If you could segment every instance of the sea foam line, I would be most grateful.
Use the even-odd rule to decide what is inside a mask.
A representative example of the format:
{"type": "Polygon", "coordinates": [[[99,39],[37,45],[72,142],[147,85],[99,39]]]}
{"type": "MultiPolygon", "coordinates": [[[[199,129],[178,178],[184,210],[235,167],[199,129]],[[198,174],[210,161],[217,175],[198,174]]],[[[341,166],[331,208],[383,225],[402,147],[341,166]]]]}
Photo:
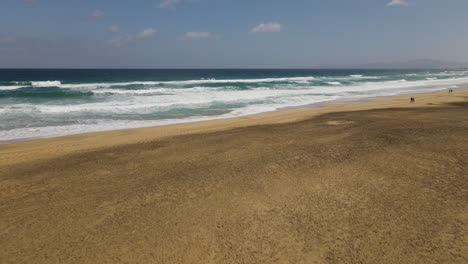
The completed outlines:
{"type": "MultiPolygon", "coordinates": [[[[326,88],[326,90],[318,90],[321,92],[329,91],[337,94],[327,97],[323,96],[313,97],[310,95],[305,96],[300,93],[292,95],[297,97],[290,97],[286,94],[277,94],[277,98],[273,102],[256,105],[251,104],[241,108],[235,109],[229,113],[215,116],[195,116],[184,118],[175,119],[153,120],[137,121],[139,120],[115,120],[109,119],[93,120],[96,124],[87,123],[85,119],[82,124],[72,125],[58,126],[22,128],[10,130],[0,131],[0,138],[4,140],[33,137],[50,137],[89,132],[141,127],[170,124],[217,119],[235,116],[240,116],[270,111],[283,107],[287,107],[305,105],[315,102],[322,102],[328,100],[346,99],[346,95],[342,92],[353,87],[352,91],[359,91],[364,93],[351,98],[357,100],[364,98],[376,96],[389,96],[410,91],[419,92],[443,89],[468,82],[468,78],[453,79],[418,81],[399,81],[387,82],[380,86],[375,87],[375,83],[370,82],[362,86],[317,87],[321,89],[326,88]],[[403,90],[400,88],[410,88],[403,90]]],[[[127,105],[128,102],[122,102],[110,107],[117,112],[127,113],[126,109],[115,109],[119,107],[133,106],[137,105],[145,107],[151,107],[151,105],[141,105],[146,101],[137,101],[127,105]]],[[[79,110],[67,107],[60,109],[53,109],[59,112],[68,113],[69,110],[79,110]]],[[[174,98],[172,102],[185,102],[186,98],[182,96],[174,98]]],[[[153,97],[148,97],[146,103],[150,104],[155,103],[153,97]]],[[[40,112],[46,109],[39,109],[36,104],[34,113],[40,112]]],[[[215,100],[220,99],[215,96],[210,98],[198,97],[199,98],[215,100]]],[[[88,104],[88,106],[94,106],[108,108],[104,105],[88,104]]],[[[235,94],[227,93],[225,98],[230,98],[235,94]]],[[[246,94],[241,93],[252,98],[251,94],[246,94]]],[[[99,110],[97,109],[87,109],[90,110],[99,110]]]]}
{"type": "MultiPolygon", "coordinates": [[[[343,99],[350,96],[354,98],[362,98],[385,95],[395,95],[404,92],[416,90],[424,91],[445,89],[449,86],[468,82],[468,77],[460,80],[410,81],[391,81],[378,84],[371,82],[359,85],[321,86],[313,86],[300,89],[271,89],[264,87],[248,90],[213,90],[208,92],[202,88],[198,92],[196,88],[188,92],[183,89],[171,89],[173,93],[131,97],[127,100],[89,103],[72,105],[56,105],[16,104],[6,107],[2,111],[19,111],[27,113],[60,114],[65,114],[73,112],[87,112],[115,114],[135,112],[144,113],[180,108],[195,108],[208,106],[213,103],[228,104],[232,103],[253,104],[263,101],[267,101],[274,104],[278,104],[282,107],[290,107],[298,103],[303,104],[313,103],[322,95],[326,98],[333,96],[343,99]]],[[[117,90],[116,92],[135,92],[134,90],[128,91],[117,90]]],[[[147,92],[144,90],[138,90],[137,93],[147,92]]],[[[161,90],[155,89],[150,92],[156,92],[161,90]]]]}
{"type": "MultiPolygon", "coordinates": [[[[285,82],[301,84],[306,84],[312,81],[319,79],[330,85],[337,85],[339,80],[346,80],[353,79],[357,80],[362,79],[362,80],[369,79],[379,79],[379,76],[368,76],[357,74],[356,75],[328,77],[327,76],[319,77],[308,76],[298,77],[269,78],[245,79],[202,79],[192,80],[170,81],[144,81],[122,82],[113,82],[69,84],[65,84],[58,80],[40,81],[30,81],[32,87],[56,87],[68,89],[94,89],[136,85],[148,86],[165,85],[183,86],[188,85],[209,84],[244,83],[264,83],[285,82]]],[[[429,76],[425,74],[420,74],[423,77],[456,75],[454,76],[462,76],[468,72],[444,72],[442,73],[434,73],[429,76]]],[[[23,82],[21,86],[1,86],[3,90],[12,90],[26,87],[23,82]]],[[[420,75],[418,74],[406,74],[407,76],[416,75],[420,75]]]]}
{"type": "Polygon", "coordinates": [[[27,86],[0,86],[0,90],[14,90],[26,87],[27,86]]]}
{"type": "Polygon", "coordinates": [[[212,83],[254,83],[277,82],[299,82],[310,81],[315,79],[315,77],[308,76],[310,77],[297,77],[275,78],[251,79],[203,79],[195,80],[173,81],[145,81],[125,82],[103,83],[96,83],[74,84],[64,84],[60,81],[57,80],[53,81],[31,81],[32,86],[37,87],[49,87],[72,88],[103,88],[115,86],[143,85],[158,85],[162,84],[185,85],[195,84],[212,83]]]}

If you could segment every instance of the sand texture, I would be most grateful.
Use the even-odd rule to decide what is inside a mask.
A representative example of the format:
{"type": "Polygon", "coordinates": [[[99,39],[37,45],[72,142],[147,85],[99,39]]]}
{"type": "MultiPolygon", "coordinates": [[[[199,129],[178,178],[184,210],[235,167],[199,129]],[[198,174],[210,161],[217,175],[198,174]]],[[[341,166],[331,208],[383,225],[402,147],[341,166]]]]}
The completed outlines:
{"type": "Polygon", "coordinates": [[[4,145],[0,145],[0,263],[270,263],[468,263],[468,91],[458,89],[452,96],[445,92],[419,95],[415,104],[408,104],[407,96],[377,99],[367,103],[337,104],[318,109],[297,109],[243,118],[164,127],[89,134],[4,145]]]}

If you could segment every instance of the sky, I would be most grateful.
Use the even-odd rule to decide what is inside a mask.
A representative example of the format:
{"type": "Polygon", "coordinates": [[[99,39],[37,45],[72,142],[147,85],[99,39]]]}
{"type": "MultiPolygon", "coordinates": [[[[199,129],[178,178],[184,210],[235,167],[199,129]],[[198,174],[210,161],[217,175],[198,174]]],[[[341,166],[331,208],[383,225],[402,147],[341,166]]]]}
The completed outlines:
{"type": "Polygon", "coordinates": [[[225,0],[0,0],[0,68],[309,68],[324,65],[341,65],[428,59],[468,62],[468,0],[225,0]]]}

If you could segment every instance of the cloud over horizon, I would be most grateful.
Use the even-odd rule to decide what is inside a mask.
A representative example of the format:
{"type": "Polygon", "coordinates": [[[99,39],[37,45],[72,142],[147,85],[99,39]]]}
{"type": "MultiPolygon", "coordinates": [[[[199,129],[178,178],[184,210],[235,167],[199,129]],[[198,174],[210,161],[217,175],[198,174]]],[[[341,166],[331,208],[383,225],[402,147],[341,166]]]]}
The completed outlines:
{"type": "MultiPolygon", "coordinates": [[[[139,39],[144,39],[149,38],[155,35],[157,31],[156,29],[152,28],[148,28],[144,30],[143,31],[136,34],[135,35],[125,34],[120,35],[115,38],[110,40],[109,43],[113,46],[117,47],[121,47],[125,46],[129,43],[135,41],[139,39]]],[[[119,30],[120,32],[120,27],[119,30]]]]}
{"type": "Polygon", "coordinates": [[[157,31],[158,30],[151,28],[147,28],[149,29],[146,29],[139,33],[134,37],[138,38],[147,38],[153,36],[157,31]]]}
{"type": "Polygon", "coordinates": [[[116,33],[114,32],[119,32],[121,30],[119,26],[115,25],[113,25],[109,27],[109,31],[113,32],[116,33]]]}
{"type": "MultiPolygon", "coordinates": [[[[350,8],[357,4],[350,0],[345,9],[342,1],[292,1],[285,6],[282,1],[267,1],[169,0],[126,1],[71,1],[23,0],[3,0],[0,5],[5,26],[0,32],[0,65],[25,67],[41,65],[34,52],[47,55],[63,63],[63,53],[67,50],[76,55],[67,45],[83,46],[83,52],[94,55],[80,58],[89,61],[89,65],[111,65],[122,57],[121,65],[159,67],[274,67],[310,67],[314,65],[330,65],[363,64],[384,61],[401,61],[407,59],[430,58],[454,61],[468,61],[466,28],[468,17],[463,10],[468,10],[468,1],[376,0],[363,0],[360,8],[350,8]],[[28,52],[29,57],[13,58],[21,52],[28,52]],[[105,53],[106,57],[92,56],[105,53]],[[436,17],[438,26],[434,27],[436,17]]],[[[64,64],[70,67],[81,64],[70,61],[64,64]]]]}
{"type": "Polygon", "coordinates": [[[283,27],[283,25],[277,22],[270,22],[268,23],[263,23],[258,25],[254,27],[249,31],[252,33],[261,33],[274,32],[278,32],[282,31],[283,27]]]}
{"type": "Polygon", "coordinates": [[[174,7],[182,1],[180,0],[165,0],[161,2],[160,2],[158,6],[157,4],[157,7],[162,8],[176,8],[174,7]]]}
{"type": "Polygon", "coordinates": [[[103,17],[105,14],[103,10],[99,9],[95,9],[92,14],[91,17],[95,19],[99,19],[103,17]]]}
{"type": "Polygon", "coordinates": [[[406,0],[393,0],[386,5],[388,6],[409,6],[409,2],[406,0]]]}
{"type": "Polygon", "coordinates": [[[210,32],[186,32],[178,39],[185,40],[202,39],[204,39],[215,38],[216,36],[210,32]]]}

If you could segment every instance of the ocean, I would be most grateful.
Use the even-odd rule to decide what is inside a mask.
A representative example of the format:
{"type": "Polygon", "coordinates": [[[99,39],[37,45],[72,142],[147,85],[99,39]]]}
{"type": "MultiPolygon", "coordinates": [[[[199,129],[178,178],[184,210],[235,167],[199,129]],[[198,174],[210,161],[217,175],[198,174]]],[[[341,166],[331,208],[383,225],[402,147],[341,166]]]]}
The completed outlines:
{"type": "Polygon", "coordinates": [[[459,88],[468,82],[468,70],[291,70],[159,70],[64,70],[42,69],[0,69],[0,141],[61,136],[80,133],[153,126],[248,115],[271,111],[287,107],[298,107],[322,102],[352,100],[359,100],[367,98],[459,88]]]}

